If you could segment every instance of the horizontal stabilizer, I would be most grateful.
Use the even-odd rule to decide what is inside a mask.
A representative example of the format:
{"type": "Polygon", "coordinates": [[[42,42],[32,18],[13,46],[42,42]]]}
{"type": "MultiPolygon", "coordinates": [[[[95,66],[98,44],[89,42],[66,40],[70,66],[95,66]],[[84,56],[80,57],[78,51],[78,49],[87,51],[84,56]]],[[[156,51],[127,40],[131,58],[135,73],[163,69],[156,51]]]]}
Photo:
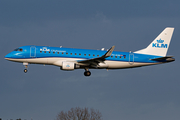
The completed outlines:
{"type": "Polygon", "coordinates": [[[149,60],[157,61],[161,61],[166,60],[164,61],[171,62],[176,60],[172,57],[174,56],[165,56],[167,57],[163,57],[152,59],[149,60]]]}

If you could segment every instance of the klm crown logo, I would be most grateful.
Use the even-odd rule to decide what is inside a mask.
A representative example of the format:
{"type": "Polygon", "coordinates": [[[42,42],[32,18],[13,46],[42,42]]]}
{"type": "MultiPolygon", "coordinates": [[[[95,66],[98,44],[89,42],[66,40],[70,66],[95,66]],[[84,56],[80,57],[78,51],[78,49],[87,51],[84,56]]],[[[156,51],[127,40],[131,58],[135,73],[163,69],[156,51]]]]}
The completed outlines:
{"type": "Polygon", "coordinates": [[[167,48],[168,46],[168,44],[163,44],[164,42],[165,41],[160,39],[155,41],[157,41],[157,43],[152,43],[152,47],[159,48],[167,48]]]}
{"type": "Polygon", "coordinates": [[[165,41],[163,40],[159,39],[161,40],[157,40],[157,43],[163,43],[165,41]]]}

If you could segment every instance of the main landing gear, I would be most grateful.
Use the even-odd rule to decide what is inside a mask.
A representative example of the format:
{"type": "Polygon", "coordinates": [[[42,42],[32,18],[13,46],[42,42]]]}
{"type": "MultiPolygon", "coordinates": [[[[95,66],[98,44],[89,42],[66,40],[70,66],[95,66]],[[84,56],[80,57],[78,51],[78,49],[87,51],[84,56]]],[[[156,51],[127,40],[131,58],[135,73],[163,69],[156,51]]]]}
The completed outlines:
{"type": "Polygon", "coordinates": [[[89,69],[85,68],[84,76],[85,75],[86,76],[90,76],[91,75],[91,71],[90,73],[89,69]]]}
{"type": "Polygon", "coordinates": [[[23,63],[24,67],[25,65],[24,73],[27,73],[28,69],[27,71],[28,65],[28,63],[23,63]]]}

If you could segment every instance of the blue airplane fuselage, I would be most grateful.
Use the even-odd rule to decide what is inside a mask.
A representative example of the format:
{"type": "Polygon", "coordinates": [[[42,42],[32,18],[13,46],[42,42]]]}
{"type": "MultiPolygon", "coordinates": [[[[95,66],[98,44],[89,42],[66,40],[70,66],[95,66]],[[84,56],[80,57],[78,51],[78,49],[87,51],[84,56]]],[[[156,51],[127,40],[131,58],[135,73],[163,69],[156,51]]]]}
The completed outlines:
{"type": "MultiPolygon", "coordinates": [[[[90,76],[91,74],[89,70],[90,69],[117,69],[128,68],[139,67],[143,66],[159,64],[169,62],[171,62],[175,60],[172,56],[166,56],[167,51],[170,43],[174,28],[165,28],[163,32],[157,37],[154,40],[149,46],[144,49],[138,51],[132,52],[122,52],[114,51],[115,46],[113,46],[108,50],[107,51],[103,49],[101,50],[80,49],[72,48],[57,47],[41,46],[36,46],[32,45],[19,47],[5,56],[5,59],[16,62],[22,62],[25,67],[27,68],[28,64],[45,64],[58,66],[63,70],[85,69],[85,71],[84,75],[86,76],[90,76]]],[[[27,70],[27,69],[24,70],[25,74],[27,70]]]]}
{"type": "MultiPolygon", "coordinates": [[[[36,59],[43,58],[47,59],[58,58],[62,58],[67,59],[65,58],[78,59],[83,59],[83,60],[96,58],[101,56],[105,54],[108,51],[102,50],[98,50],[82,49],[57,47],[38,46],[23,46],[16,49],[5,56],[6,59],[13,59],[13,60],[17,59],[16,61],[20,60],[21,62],[21,59],[25,61],[27,61],[30,59],[36,59]],[[17,49],[22,49],[22,51],[20,51],[17,49]]],[[[158,61],[153,61],[150,59],[153,59],[161,57],[161,56],[148,55],[144,54],[140,54],[128,52],[123,52],[113,51],[110,57],[106,58],[105,57],[106,61],[113,61],[139,63],[155,63],[166,62],[166,60],[158,61]]],[[[43,63],[41,64],[45,64],[47,63],[43,63]]]]}

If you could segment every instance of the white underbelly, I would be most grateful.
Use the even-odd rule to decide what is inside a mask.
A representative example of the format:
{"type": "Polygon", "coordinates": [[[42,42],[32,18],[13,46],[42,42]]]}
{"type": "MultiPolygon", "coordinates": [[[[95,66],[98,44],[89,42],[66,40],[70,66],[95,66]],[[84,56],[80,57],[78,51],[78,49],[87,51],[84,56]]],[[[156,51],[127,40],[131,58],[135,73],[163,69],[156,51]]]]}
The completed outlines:
{"type": "MultiPolygon", "coordinates": [[[[73,58],[33,58],[29,59],[9,59],[7,60],[18,62],[24,62],[36,64],[47,64],[51,65],[62,66],[62,62],[66,61],[71,62],[71,61],[76,63],[79,60],[83,60],[85,59],[73,58]]],[[[109,69],[117,69],[128,68],[137,67],[151,65],[156,64],[160,64],[158,63],[145,63],[135,62],[131,63],[133,62],[130,63],[128,60],[127,62],[123,61],[104,61],[107,66],[107,67],[104,68],[109,69]]]]}
{"type": "Polygon", "coordinates": [[[108,69],[115,69],[128,68],[137,67],[151,65],[156,64],[158,63],[145,63],[135,62],[131,63],[129,62],[115,61],[105,61],[106,64],[108,64],[108,69]]]}

